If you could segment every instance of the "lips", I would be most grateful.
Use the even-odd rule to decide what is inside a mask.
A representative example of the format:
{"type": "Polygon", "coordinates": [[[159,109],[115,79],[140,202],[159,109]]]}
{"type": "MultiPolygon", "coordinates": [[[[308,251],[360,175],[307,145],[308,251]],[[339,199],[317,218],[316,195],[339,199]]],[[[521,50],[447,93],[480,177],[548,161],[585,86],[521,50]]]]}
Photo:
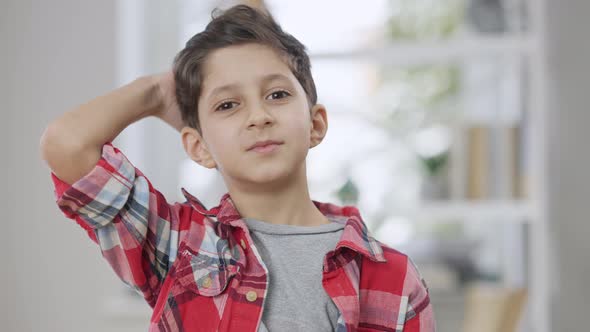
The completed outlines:
{"type": "Polygon", "coordinates": [[[271,145],[279,145],[283,144],[283,142],[274,140],[264,140],[266,141],[261,141],[257,142],[249,147],[247,151],[252,150],[256,148],[260,148],[271,145]]]}

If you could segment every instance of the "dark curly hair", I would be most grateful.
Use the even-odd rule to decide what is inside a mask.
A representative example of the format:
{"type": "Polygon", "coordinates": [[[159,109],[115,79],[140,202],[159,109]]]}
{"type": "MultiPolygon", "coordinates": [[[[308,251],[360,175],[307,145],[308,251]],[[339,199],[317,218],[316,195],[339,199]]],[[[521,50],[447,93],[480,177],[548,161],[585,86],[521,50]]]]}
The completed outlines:
{"type": "Polygon", "coordinates": [[[286,63],[303,88],[306,93],[309,104],[313,107],[317,102],[317,94],[311,71],[311,64],[304,45],[291,35],[283,31],[270,13],[264,12],[245,5],[236,5],[224,11],[217,10],[212,12],[212,19],[203,31],[195,35],[188,40],[185,46],[174,58],[173,69],[176,88],[176,96],[184,123],[201,133],[198,111],[198,102],[201,92],[203,67],[208,54],[215,50],[230,46],[251,43],[263,44],[276,50],[286,63]]]}

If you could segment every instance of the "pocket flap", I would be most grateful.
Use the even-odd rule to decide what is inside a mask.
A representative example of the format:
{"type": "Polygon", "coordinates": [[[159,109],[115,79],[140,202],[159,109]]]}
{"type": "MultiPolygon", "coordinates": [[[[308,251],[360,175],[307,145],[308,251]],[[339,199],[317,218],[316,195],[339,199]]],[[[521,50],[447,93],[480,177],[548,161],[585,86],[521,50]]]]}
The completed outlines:
{"type": "Polygon", "coordinates": [[[193,254],[188,251],[183,251],[174,271],[174,277],[177,283],[182,287],[203,296],[214,296],[218,295],[224,291],[232,277],[238,272],[239,266],[232,260],[223,259],[216,255],[212,255],[202,252],[193,254]]]}

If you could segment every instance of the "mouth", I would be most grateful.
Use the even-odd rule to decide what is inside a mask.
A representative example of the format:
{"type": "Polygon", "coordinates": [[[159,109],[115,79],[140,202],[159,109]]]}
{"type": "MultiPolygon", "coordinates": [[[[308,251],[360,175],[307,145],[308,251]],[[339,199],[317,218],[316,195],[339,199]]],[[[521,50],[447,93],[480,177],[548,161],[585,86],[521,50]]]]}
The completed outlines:
{"type": "Polygon", "coordinates": [[[284,142],[271,140],[267,140],[265,141],[261,141],[256,143],[248,148],[248,151],[252,151],[260,153],[269,153],[277,150],[283,143],[284,142]]]}

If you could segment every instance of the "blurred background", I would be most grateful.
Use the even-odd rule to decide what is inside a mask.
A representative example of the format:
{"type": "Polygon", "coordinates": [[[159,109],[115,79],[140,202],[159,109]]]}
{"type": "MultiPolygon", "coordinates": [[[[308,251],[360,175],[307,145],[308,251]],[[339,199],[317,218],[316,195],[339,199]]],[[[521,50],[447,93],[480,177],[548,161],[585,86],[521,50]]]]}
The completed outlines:
{"type": "MultiPolygon", "coordinates": [[[[586,207],[590,193],[587,172],[590,115],[587,102],[590,49],[586,34],[590,27],[588,1],[498,0],[446,0],[298,1],[248,1],[268,8],[281,25],[308,47],[319,99],[327,107],[330,126],[326,140],[308,154],[308,172],[312,199],[357,205],[375,238],[411,256],[429,284],[439,331],[588,331],[586,299],[590,297],[589,225],[586,207]]],[[[1,1],[0,11],[2,182],[1,201],[3,214],[0,312],[2,331],[147,331],[150,315],[149,307],[118,280],[84,231],[57,210],[49,170],[39,155],[39,139],[47,123],[68,109],[144,75],[169,69],[172,59],[190,36],[204,29],[214,8],[232,6],[236,1],[72,1],[1,1]]],[[[184,201],[180,186],[199,197],[211,208],[226,190],[218,173],[200,167],[185,156],[178,133],[159,120],[150,118],[129,126],[114,142],[170,201],[184,201]]]]}

